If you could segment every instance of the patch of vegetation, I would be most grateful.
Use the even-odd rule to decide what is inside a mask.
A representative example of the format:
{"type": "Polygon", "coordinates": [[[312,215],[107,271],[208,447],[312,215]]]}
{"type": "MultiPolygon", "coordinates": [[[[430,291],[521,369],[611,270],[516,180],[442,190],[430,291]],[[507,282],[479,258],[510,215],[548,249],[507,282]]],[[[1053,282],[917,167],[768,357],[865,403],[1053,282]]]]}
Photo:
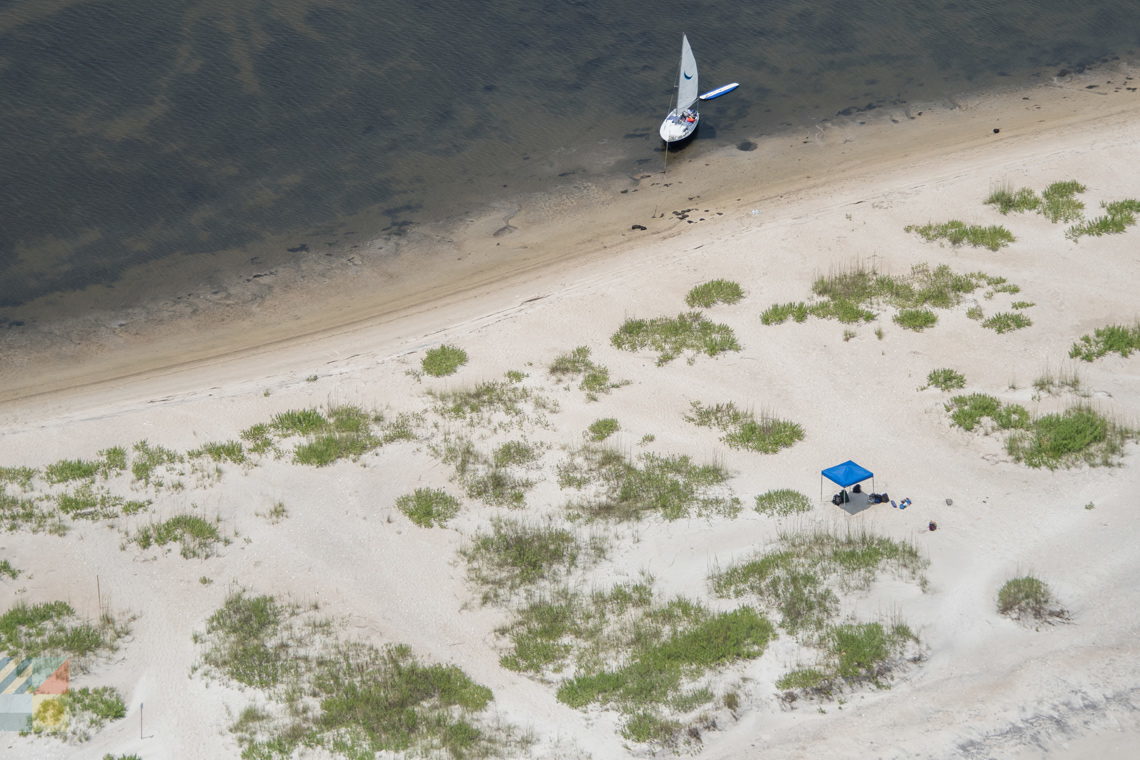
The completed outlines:
{"type": "Polygon", "coordinates": [[[822,300],[812,304],[798,303],[777,304],[764,312],[761,317],[763,324],[779,324],[790,318],[802,323],[809,315],[850,324],[873,321],[877,313],[873,309],[889,306],[899,309],[902,320],[908,324],[929,326],[930,317],[910,312],[950,308],[959,304],[964,296],[984,285],[992,287],[994,292],[1017,292],[1017,286],[982,272],[959,275],[943,264],[932,270],[925,264],[913,266],[908,276],[893,276],[880,274],[874,269],[859,265],[817,278],[813,285],[813,293],[822,300]]]}
{"type": "Polygon", "coordinates": [[[67,525],[62,521],[58,509],[46,508],[43,503],[33,498],[11,496],[0,486],[0,523],[7,532],[15,532],[23,529],[35,533],[45,533],[63,536],[67,531],[67,525]]]}
{"type": "Polygon", "coordinates": [[[240,433],[240,438],[248,444],[250,453],[260,455],[273,451],[274,447],[272,431],[269,425],[264,423],[258,423],[245,430],[240,433]]]}
{"type": "Polygon", "coordinates": [[[698,312],[681,313],[675,318],[661,317],[649,320],[637,319],[627,320],[611,338],[612,345],[621,350],[636,351],[649,348],[658,353],[657,365],[662,366],[686,351],[690,354],[690,363],[700,352],[712,357],[727,351],[740,351],[740,346],[732,329],[727,325],[711,322],[698,312]]]}
{"type": "Polygon", "coordinates": [[[50,483],[61,483],[76,480],[93,479],[98,473],[100,469],[100,462],[92,460],[62,460],[48,465],[44,470],[45,480],[50,483]]]}
{"type": "Polygon", "coordinates": [[[686,304],[691,308],[707,308],[719,303],[734,304],[740,301],[744,296],[744,292],[741,286],[735,282],[721,279],[717,279],[702,284],[692,288],[686,296],[686,304]]]}
{"type": "Polygon", "coordinates": [[[1035,306],[1035,302],[1021,301],[1016,301],[1010,304],[1012,309],[1019,310],[1026,309],[1035,306]]]}
{"type": "Polygon", "coordinates": [[[999,613],[1021,622],[1049,623],[1059,620],[1069,620],[1068,612],[1059,606],[1051,591],[1045,583],[1030,575],[1010,579],[1004,584],[997,595],[997,608],[999,613]]]}
{"type": "Polygon", "coordinates": [[[56,698],[47,699],[40,702],[33,717],[33,729],[35,733],[53,736],[74,743],[86,741],[112,721],[124,718],[126,714],[126,706],[119,691],[111,687],[86,687],[70,690],[56,698]]]}
{"type": "Polygon", "coordinates": [[[523,442],[511,442],[499,447],[490,456],[480,451],[469,438],[448,438],[435,452],[444,463],[453,466],[456,479],[464,489],[467,496],[489,505],[517,508],[525,506],[525,492],[534,485],[534,481],[515,473],[511,468],[520,464],[528,464],[537,458],[537,448],[523,442]]]}
{"type": "Polygon", "coordinates": [[[493,699],[490,690],[474,682],[457,667],[421,663],[405,645],[372,646],[366,643],[341,641],[330,621],[304,621],[297,606],[283,604],[268,596],[249,597],[239,591],[207,623],[207,632],[197,640],[204,646],[203,661],[208,670],[262,690],[269,702],[245,708],[232,728],[245,757],[263,760],[291,758],[300,747],[315,748],[346,757],[372,757],[379,753],[408,753],[415,756],[479,757],[508,753],[506,730],[484,727],[475,718],[493,699]]]}
{"type": "Polygon", "coordinates": [[[1040,213],[1054,223],[1063,221],[1067,222],[1079,219],[1084,208],[1084,203],[1076,198],[1076,194],[1085,192],[1086,187],[1074,180],[1052,183],[1042,193],[1042,201],[1038,209],[1040,213]]]}
{"type": "Polygon", "coordinates": [[[557,357],[547,370],[555,378],[560,381],[568,376],[581,377],[579,389],[585,392],[588,400],[596,400],[599,394],[607,393],[611,390],[629,384],[629,381],[615,382],[611,380],[609,369],[590,360],[590,349],[585,346],[580,346],[567,353],[557,357]]]}
{"type": "Polygon", "coordinates": [[[422,527],[442,526],[459,513],[459,500],[442,490],[438,489],[418,488],[411,494],[406,494],[397,498],[395,506],[416,524],[422,527]]]}
{"type": "Polygon", "coordinates": [[[215,462],[230,462],[236,464],[241,464],[247,461],[246,454],[240,441],[228,441],[224,442],[210,442],[202,445],[199,449],[189,452],[190,457],[207,457],[215,462]]]}
{"type": "Polygon", "coordinates": [[[1062,372],[1055,374],[1050,370],[1046,370],[1043,374],[1034,381],[1033,386],[1038,393],[1045,393],[1052,394],[1061,389],[1067,389],[1075,392],[1079,390],[1081,385],[1080,377],[1076,371],[1062,372]]]}
{"type": "Polygon", "coordinates": [[[602,441],[620,430],[620,423],[614,418],[603,418],[595,421],[588,426],[587,430],[588,436],[591,441],[598,442],[602,441]]]}
{"type": "Polygon", "coordinates": [[[0,562],[0,576],[6,576],[14,580],[21,574],[21,571],[16,568],[6,559],[2,559],[0,562]]]}
{"type": "MultiPolygon", "coordinates": [[[[831,625],[822,636],[823,662],[817,666],[793,670],[776,681],[776,688],[786,691],[782,698],[788,702],[793,701],[800,695],[821,698],[831,697],[843,687],[870,684],[880,688],[887,687],[890,675],[904,662],[908,647],[919,642],[909,627],[904,624],[895,624],[888,627],[878,622],[831,625]]],[[[917,659],[918,655],[912,655],[910,659],[917,659]]]]}
{"type": "Polygon", "coordinates": [[[893,319],[895,323],[904,328],[919,332],[933,326],[937,323],[937,316],[931,311],[927,309],[903,309],[898,312],[893,319]]]}
{"type": "Polygon", "coordinates": [[[1087,362],[1091,362],[1112,352],[1117,353],[1126,358],[1134,351],[1140,351],[1140,321],[1130,326],[1115,324],[1096,329],[1092,336],[1085,335],[1073,344],[1069,352],[1070,358],[1079,358],[1087,362]]]}
{"type": "Polygon", "coordinates": [[[1016,404],[1004,404],[995,397],[985,394],[974,394],[955,396],[944,406],[950,414],[952,422],[966,431],[972,431],[985,418],[991,419],[998,429],[1005,430],[1024,428],[1030,424],[1030,415],[1024,407],[1016,404]]]}
{"type": "Polygon", "coordinates": [[[135,479],[149,484],[156,469],[162,466],[179,462],[182,458],[175,452],[160,446],[152,446],[144,439],[136,443],[133,448],[135,456],[131,465],[131,470],[135,479]]]}
{"type": "Polygon", "coordinates": [[[665,601],[656,599],[648,581],[589,593],[562,588],[521,608],[511,623],[499,631],[510,640],[510,648],[500,661],[508,669],[544,676],[567,672],[572,676],[559,685],[558,700],[578,709],[593,704],[615,707],[627,717],[623,735],[635,741],[672,744],[683,725],[676,715],[716,700],[707,685],[709,677],[735,663],[759,657],[775,634],[770,622],[750,607],[715,613],[694,602],[680,597],[665,601]]]}
{"type": "Polygon", "coordinates": [[[966,314],[967,318],[972,320],[979,321],[984,318],[984,313],[980,306],[972,306],[967,309],[966,314]]]}
{"type": "Polygon", "coordinates": [[[927,387],[934,387],[944,391],[954,390],[964,388],[966,384],[966,379],[964,375],[952,369],[946,368],[932,370],[927,376],[927,387]]]}
{"type": "Polygon", "coordinates": [[[121,638],[130,631],[127,623],[117,620],[109,614],[104,614],[98,622],[92,623],[80,620],[71,606],[62,600],[28,605],[19,601],[0,616],[0,650],[14,658],[34,657],[51,655],[78,658],[84,658],[115,651],[121,638]]]}
{"type": "Polygon", "coordinates": [[[56,505],[59,511],[71,518],[94,519],[111,519],[121,514],[130,515],[143,511],[149,507],[150,501],[128,500],[102,489],[96,491],[89,482],[72,491],[58,494],[56,498],[56,505]]]}
{"type": "Polygon", "coordinates": [[[426,374],[436,377],[447,376],[455,373],[461,365],[468,363],[468,356],[465,351],[457,347],[449,345],[443,345],[427,351],[422,361],[422,369],[426,374]]]}
{"type": "Polygon", "coordinates": [[[982,326],[986,328],[995,330],[999,334],[1031,326],[1032,322],[1029,317],[1022,313],[1018,312],[1002,312],[993,315],[982,322],[982,326]]]}
{"type": "Polygon", "coordinates": [[[646,513],[656,513],[669,520],[684,518],[693,514],[735,516],[741,509],[740,501],[725,486],[730,474],[723,468],[713,464],[697,465],[687,455],[664,457],[643,452],[638,459],[603,447],[587,445],[572,453],[558,468],[559,485],[563,488],[571,487],[586,492],[585,497],[567,504],[571,510],[588,518],[622,520],[638,519],[646,513]]]}
{"type": "Polygon", "coordinates": [[[568,530],[550,525],[512,520],[493,519],[490,531],[478,532],[460,552],[468,564],[468,578],[483,591],[483,603],[506,600],[520,589],[542,583],[562,580],[573,568],[593,564],[605,556],[605,544],[601,539],[583,541],[568,530]]]}
{"type": "Polygon", "coordinates": [[[755,496],[755,508],[758,513],[774,516],[786,516],[791,514],[811,511],[813,506],[810,498],[800,492],[790,489],[777,489],[755,496]]]}
{"type": "Polygon", "coordinates": [[[435,403],[437,413],[447,418],[458,419],[473,425],[493,421],[496,417],[508,419],[517,422],[522,421],[543,422],[543,413],[557,411],[558,405],[553,401],[525,386],[507,381],[485,381],[471,388],[429,392],[435,403]]]}
{"type": "Polygon", "coordinates": [[[1066,237],[1074,241],[1083,236],[1101,236],[1109,234],[1120,234],[1136,223],[1136,214],[1140,212],[1140,201],[1132,199],[1128,199],[1120,201],[1102,204],[1106,214],[1070,227],[1066,232],[1066,237]]]}
{"type": "Polygon", "coordinates": [[[0,467],[0,485],[7,483],[15,484],[25,491],[30,490],[32,481],[38,473],[38,470],[28,467],[0,467]]]}
{"type": "Polygon", "coordinates": [[[750,450],[765,453],[775,453],[803,439],[804,433],[802,426],[794,422],[766,416],[757,420],[752,413],[742,411],[731,402],[707,406],[695,400],[691,405],[691,412],[685,415],[686,421],[705,427],[715,427],[726,434],[721,439],[733,448],[750,450]]]}
{"type": "Polygon", "coordinates": [[[1124,443],[1135,435],[1133,431],[1118,425],[1090,407],[1081,405],[1070,408],[1061,413],[1044,415],[1035,419],[1023,430],[1011,435],[1007,440],[1007,451],[1014,460],[1035,468],[1045,467],[1051,469],[1076,466],[1083,463],[1092,466],[1110,466],[1116,463],[1123,452],[1124,443]]]}
{"type": "Polygon", "coordinates": [[[1016,240],[1013,234],[1007,229],[1001,226],[993,225],[987,226],[969,225],[956,219],[942,224],[908,225],[903,230],[907,232],[915,232],[928,241],[943,239],[955,247],[965,243],[975,247],[984,247],[994,252],[1016,240]]]}
{"type": "Polygon", "coordinates": [[[327,433],[316,437],[308,442],[297,446],[294,452],[294,461],[300,464],[318,467],[327,466],[341,459],[348,458],[357,458],[381,445],[382,441],[369,433],[327,433]]]}
{"type": "Polygon", "coordinates": [[[838,611],[838,598],[825,582],[830,578],[846,587],[867,587],[881,569],[889,568],[924,585],[923,571],[928,563],[913,545],[864,532],[849,532],[843,535],[826,531],[782,535],[776,548],[715,573],[710,578],[714,593],[722,597],[754,596],[779,613],[782,627],[791,632],[822,631],[838,611]]]}
{"type": "Polygon", "coordinates": [[[216,525],[196,515],[180,514],[163,521],[144,526],[138,530],[131,540],[144,550],[154,546],[163,546],[173,543],[179,544],[181,556],[185,558],[205,558],[213,555],[216,544],[224,541],[216,525]]]}
{"type": "Polygon", "coordinates": [[[319,410],[310,408],[301,410],[292,410],[280,413],[274,416],[269,424],[270,428],[279,436],[303,435],[311,435],[324,431],[328,426],[329,422],[319,410]]]}
{"type": "Polygon", "coordinates": [[[983,203],[996,206],[1000,213],[1007,216],[1011,211],[1024,212],[1037,210],[1041,204],[1041,200],[1031,188],[1022,188],[1014,192],[1008,188],[1001,188],[993,192],[983,203]]]}
{"type": "Polygon", "coordinates": [[[765,325],[782,324],[790,318],[799,323],[805,322],[810,312],[808,306],[802,302],[788,302],[790,303],[775,304],[761,313],[761,322],[765,325]]]}

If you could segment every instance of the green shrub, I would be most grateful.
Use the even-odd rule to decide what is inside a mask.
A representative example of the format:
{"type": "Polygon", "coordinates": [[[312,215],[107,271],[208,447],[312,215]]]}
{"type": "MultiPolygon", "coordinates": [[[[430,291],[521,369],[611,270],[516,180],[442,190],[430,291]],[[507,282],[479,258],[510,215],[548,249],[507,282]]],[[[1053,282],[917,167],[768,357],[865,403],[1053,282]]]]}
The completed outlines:
{"type": "Polygon", "coordinates": [[[802,426],[794,422],[765,416],[758,420],[750,413],[744,412],[730,402],[707,406],[695,400],[691,405],[692,411],[684,416],[687,421],[700,426],[717,428],[726,434],[721,439],[732,448],[744,449],[765,453],[775,453],[803,439],[804,433],[802,426]]]}
{"type": "Polygon", "coordinates": [[[1036,210],[1040,205],[1041,201],[1033,190],[1029,188],[1022,188],[1014,192],[1008,189],[1004,188],[994,191],[985,201],[986,205],[996,205],[1001,214],[1006,215],[1013,211],[1022,212],[1036,210]]]}
{"type": "Polygon", "coordinates": [[[418,488],[413,493],[400,496],[396,501],[396,507],[416,524],[425,527],[442,526],[459,512],[459,503],[456,498],[439,489],[418,488]]]}
{"type": "Polygon", "coordinates": [[[590,562],[600,559],[603,545],[596,543],[588,548],[566,529],[512,520],[493,519],[490,532],[479,532],[461,552],[468,564],[468,578],[483,590],[484,602],[505,599],[518,589],[561,578],[582,559],[590,562]]]}
{"type": "Polygon", "coordinates": [[[606,367],[594,363],[590,358],[590,348],[580,345],[568,353],[558,356],[548,369],[549,373],[558,380],[562,380],[565,376],[581,376],[579,388],[585,391],[589,400],[596,400],[598,394],[607,393],[613,389],[629,384],[628,380],[620,383],[611,381],[609,371],[606,367]]]}
{"type": "Polygon", "coordinates": [[[1130,326],[1115,324],[1095,329],[1093,336],[1084,335],[1072,346],[1069,352],[1070,358],[1079,358],[1085,361],[1091,362],[1111,352],[1119,353],[1123,357],[1129,357],[1133,351],[1140,351],[1140,321],[1130,326]]]}
{"type": "Polygon", "coordinates": [[[291,660],[286,648],[281,646],[280,637],[285,622],[298,612],[293,606],[281,604],[270,595],[249,596],[240,590],[229,595],[223,605],[206,620],[206,632],[210,645],[203,655],[205,664],[222,672],[226,677],[244,685],[263,688],[277,685],[301,663],[291,660]]]}
{"type": "Polygon", "coordinates": [[[469,357],[465,351],[457,347],[449,345],[443,345],[427,351],[422,361],[422,369],[426,374],[437,377],[454,374],[460,366],[467,363],[469,357]]]}
{"type": "Polygon", "coordinates": [[[1014,330],[1023,328],[1033,325],[1029,317],[1019,312],[1002,312],[994,315],[982,322],[983,327],[994,330],[1000,334],[1014,330]]]}
{"type": "Polygon", "coordinates": [[[777,489],[755,496],[755,508],[758,513],[776,516],[785,516],[790,514],[811,511],[813,505],[810,498],[800,492],[790,489],[777,489]]]}
{"type": "Polygon", "coordinates": [[[931,327],[937,323],[937,316],[931,311],[927,309],[905,309],[899,311],[895,316],[893,321],[897,324],[906,329],[917,331],[921,331],[927,328],[931,327]]]}
{"type": "Polygon", "coordinates": [[[999,613],[1020,621],[1032,620],[1038,622],[1047,622],[1054,618],[1067,619],[1068,613],[1058,605],[1047,585],[1035,577],[1028,575],[1011,579],[1005,583],[999,591],[997,598],[997,608],[999,613]]]}
{"type": "Polygon", "coordinates": [[[658,353],[657,365],[661,366],[671,361],[682,353],[689,352],[692,356],[700,352],[712,357],[727,351],[740,351],[740,346],[731,328],[727,325],[711,322],[698,312],[681,313],[675,318],[660,317],[651,320],[635,319],[627,320],[611,338],[612,345],[620,350],[633,351],[650,348],[658,353]]]}
{"type": "Polygon", "coordinates": [[[915,232],[928,241],[944,239],[955,247],[966,243],[974,247],[984,247],[994,252],[1014,241],[1015,237],[1004,227],[991,225],[987,226],[969,225],[956,219],[942,224],[910,225],[905,227],[905,232],[915,232]]]}
{"type": "Polygon", "coordinates": [[[974,394],[955,396],[944,406],[951,415],[952,422],[966,431],[972,431],[982,419],[987,417],[993,420],[999,429],[1006,430],[1026,427],[1029,423],[1029,413],[1022,406],[1014,404],[1003,404],[997,398],[984,394],[974,394]]]}
{"type": "Polygon", "coordinates": [[[325,430],[329,422],[319,410],[310,408],[301,410],[292,410],[280,413],[274,416],[269,424],[272,429],[279,435],[285,436],[296,435],[311,435],[325,430]]]}
{"type": "Polygon", "coordinates": [[[170,518],[164,521],[144,526],[137,531],[132,540],[142,549],[174,543],[180,544],[180,554],[185,558],[207,557],[211,555],[215,544],[222,540],[221,536],[216,526],[196,515],[182,514],[170,518]]]}
{"type": "Polygon", "coordinates": [[[620,520],[637,519],[647,513],[657,513],[669,520],[681,519],[692,514],[703,515],[720,514],[731,517],[739,513],[741,507],[739,499],[727,492],[728,471],[717,465],[697,465],[687,456],[662,457],[647,452],[640,455],[641,467],[630,457],[609,449],[595,446],[586,446],[572,453],[568,460],[558,466],[559,486],[587,490],[586,498],[569,503],[570,508],[588,517],[620,520]]]}
{"type": "Polygon", "coordinates": [[[1074,180],[1053,183],[1042,192],[1042,202],[1039,208],[1039,212],[1054,223],[1079,219],[1084,208],[1084,203],[1076,199],[1076,194],[1085,192],[1086,187],[1074,180]]]}
{"type": "Polygon", "coordinates": [[[615,433],[620,429],[620,424],[615,418],[603,418],[595,421],[587,428],[588,436],[590,440],[597,442],[604,440],[615,433]]]}
{"type": "Polygon", "coordinates": [[[945,368],[933,370],[928,374],[927,381],[927,386],[937,388],[943,391],[949,391],[964,388],[966,384],[966,377],[953,369],[945,368]]]}
{"type": "Polygon", "coordinates": [[[77,480],[94,478],[100,471],[101,462],[97,461],[71,460],[61,460],[47,466],[44,471],[44,477],[50,483],[60,483],[77,480]]]}
{"type": "Polygon", "coordinates": [[[160,446],[152,446],[144,439],[133,446],[135,457],[131,467],[134,478],[149,484],[154,471],[161,466],[178,462],[182,458],[175,452],[160,446]]]}
{"type": "Polygon", "coordinates": [[[899,655],[903,645],[917,639],[906,625],[895,625],[888,629],[878,622],[873,623],[837,625],[831,629],[828,636],[829,652],[834,663],[834,671],[840,677],[850,682],[868,681],[879,686],[891,668],[891,660],[899,655]]]}
{"type": "Polygon", "coordinates": [[[222,462],[227,461],[237,464],[242,464],[247,460],[242,444],[238,441],[228,441],[226,442],[214,442],[203,444],[196,452],[191,452],[191,456],[207,456],[215,462],[222,462]]]}
{"type": "Polygon", "coordinates": [[[296,447],[294,454],[294,461],[300,464],[319,467],[327,466],[343,458],[356,458],[382,445],[382,440],[368,433],[327,433],[296,447]]]}
{"type": "Polygon", "coordinates": [[[805,303],[801,302],[777,304],[770,307],[761,314],[761,322],[765,325],[782,324],[790,318],[799,323],[805,322],[809,314],[809,309],[805,303]]]}
{"type": "Polygon", "coordinates": [[[717,303],[734,304],[740,301],[744,295],[743,289],[738,283],[721,279],[717,279],[699,285],[690,290],[685,299],[687,305],[691,308],[707,308],[717,303]]]}
{"type": "Polygon", "coordinates": [[[1123,452],[1123,443],[1134,435],[1133,431],[1120,427],[1089,406],[1076,406],[1057,414],[1050,414],[1037,418],[1022,432],[1010,436],[1007,442],[1007,451],[1014,460],[1035,468],[1043,467],[1054,469],[1085,463],[1094,466],[1105,466],[1113,464],[1123,452]]]}

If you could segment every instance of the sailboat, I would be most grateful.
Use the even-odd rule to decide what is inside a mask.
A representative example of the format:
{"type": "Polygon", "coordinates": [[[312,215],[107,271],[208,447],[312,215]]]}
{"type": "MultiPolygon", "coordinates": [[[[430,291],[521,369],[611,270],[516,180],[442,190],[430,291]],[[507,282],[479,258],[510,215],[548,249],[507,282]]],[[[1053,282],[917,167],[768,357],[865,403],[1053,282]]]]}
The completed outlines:
{"type": "Polygon", "coordinates": [[[688,138],[696,131],[700,117],[697,102],[711,100],[730,92],[738,87],[738,83],[731,83],[699,95],[698,74],[696,60],[686,35],[683,34],[680,70],[678,82],[676,107],[670,112],[661,125],[659,132],[662,139],[667,143],[679,142],[688,138]]]}

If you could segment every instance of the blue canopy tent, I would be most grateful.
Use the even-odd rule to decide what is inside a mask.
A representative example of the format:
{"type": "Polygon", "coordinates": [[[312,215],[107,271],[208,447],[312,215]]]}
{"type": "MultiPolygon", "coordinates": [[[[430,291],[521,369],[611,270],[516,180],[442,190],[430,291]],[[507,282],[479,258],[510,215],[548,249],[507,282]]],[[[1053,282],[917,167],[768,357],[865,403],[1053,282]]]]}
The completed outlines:
{"type": "Polygon", "coordinates": [[[842,488],[846,488],[869,479],[872,479],[872,491],[874,491],[874,474],[865,468],[851,460],[849,460],[841,464],[821,470],[821,493],[820,500],[823,501],[823,478],[826,478],[842,488]]]}

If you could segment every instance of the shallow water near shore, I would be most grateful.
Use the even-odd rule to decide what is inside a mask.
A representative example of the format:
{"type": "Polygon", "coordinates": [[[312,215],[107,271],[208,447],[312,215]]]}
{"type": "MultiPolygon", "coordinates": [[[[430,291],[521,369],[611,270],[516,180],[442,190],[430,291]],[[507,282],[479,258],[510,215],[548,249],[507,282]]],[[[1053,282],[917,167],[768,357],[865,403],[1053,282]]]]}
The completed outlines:
{"type": "Polygon", "coordinates": [[[113,287],[129,269],[163,263],[162,286],[173,293],[223,281],[239,267],[292,261],[317,270],[324,254],[383,236],[398,241],[417,226],[500,207],[506,227],[519,197],[659,166],[658,120],[669,108],[681,32],[688,32],[700,63],[704,88],[739,80],[740,90],[707,106],[696,149],[740,143],[783,128],[918,101],[951,100],[961,92],[1022,84],[1117,56],[1133,58],[1139,40],[1128,19],[1134,4],[1116,0],[1075,5],[1049,0],[842,4],[780,0],[733,8],[710,2],[656,4],[650,20],[642,4],[576,2],[537,10],[523,4],[481,9],[451,0],[426,6],[395,0],[327,5],[307,0],[212,2],[64,1],[52,4],[20,3],[0,11],[0,88],[6,105],[0,121],[0,319],[19,328],[23,303],[96,285],[101,308],[129,307],[156,293],[153,278],[144,288],[113,287]]]}

